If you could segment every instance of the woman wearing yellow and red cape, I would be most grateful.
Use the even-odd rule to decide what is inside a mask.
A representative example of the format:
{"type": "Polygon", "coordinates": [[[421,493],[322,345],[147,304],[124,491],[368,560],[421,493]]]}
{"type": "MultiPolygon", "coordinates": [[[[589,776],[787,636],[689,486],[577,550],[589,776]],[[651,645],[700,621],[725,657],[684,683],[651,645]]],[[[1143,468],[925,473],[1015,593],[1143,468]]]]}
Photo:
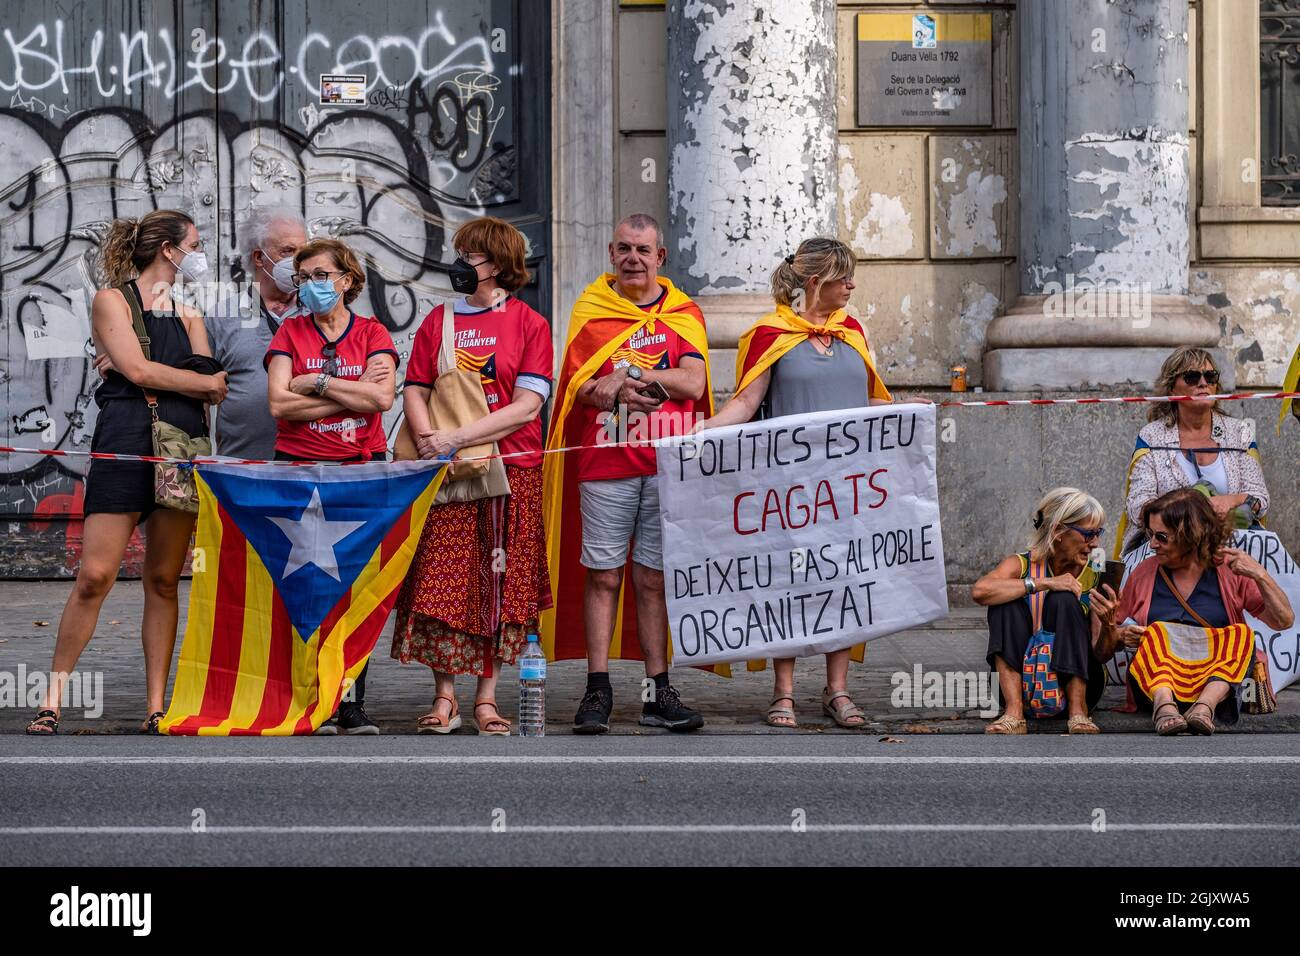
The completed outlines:
{"type": "MultiPolygon", "coordinates": [[[[863,326],[846,311],[854,285],[855,256],[849,246],[834,238],[808,238],[776,267],[771,284],[777,310],[759,319],[739,340],[736,393],[719,412],[696,430],[739,424],[752,420],[764,404],[768,418],[892,402],[891,395],[874,367],[863,326]]],[[[864,645],[825,654],[827,681],[822,703],[823,712],[844,728],[860,728],[867,721],[846,690],[849,660],[863,661],[864,645]]],[[[766,718],[769,726],[796,727],[793,692],[794,658],[774,660],[775,690],[766,718]]],[[[764,662],[750,662],[751,669],[763,669],[764,662]]]]}
{"type": "Polygon", "coordinates": [[[712,412],[704,318],[695,303],[658,272],[666,257],[661,231],[653,218],[639,213],[620,222],[608,249],[614,272],[603,275],[585,289],[574,308],[558,381],[544,469],[545,509],[554,608],[541,614],[542,642],[550,659],[588,658],[588,683],[574,722],[575,734],[606,733],[614,704],[608,664],[609,658],[642,659],[655,693],[637,695],[644,703],[639,723],[683,732],[703,726],[702,715],[684,706],[668,680],[668,631],[654,446],[630,443],[685,433],[712,412]]]}

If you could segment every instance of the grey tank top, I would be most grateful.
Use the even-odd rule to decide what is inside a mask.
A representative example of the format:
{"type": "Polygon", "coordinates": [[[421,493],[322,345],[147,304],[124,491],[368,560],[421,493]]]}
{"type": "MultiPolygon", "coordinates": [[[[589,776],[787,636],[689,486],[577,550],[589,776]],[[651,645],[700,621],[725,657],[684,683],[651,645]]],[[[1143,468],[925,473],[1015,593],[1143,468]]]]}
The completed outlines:
{"type": "Polygon", "coordinates": [[[841,340],[833,340],[832,355],[821,355],[811,341],[804,341],[781,357],[773,366],[767,397],[771,416],[777,417],[868,405],[868,372],[860,355],[841,340]]]}

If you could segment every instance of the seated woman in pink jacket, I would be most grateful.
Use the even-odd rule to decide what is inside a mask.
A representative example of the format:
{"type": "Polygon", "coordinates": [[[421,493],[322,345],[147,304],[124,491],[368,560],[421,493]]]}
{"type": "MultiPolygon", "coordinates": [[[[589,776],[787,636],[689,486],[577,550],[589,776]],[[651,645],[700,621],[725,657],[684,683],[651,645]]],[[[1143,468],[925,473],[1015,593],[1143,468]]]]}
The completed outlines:
{"type": "Polygon", "coordinates": [[[1191,488],[1176,489],[1146,504],[1139,517],[1155,553],[1132,570],[1122,590],[1117,610],[1094,593],[1093,607],[1104,623],[1097,647],[1103,659],[1112,655],[1121,644],[1139,649],[1129,669],[1129,683],[1139,709],[1152,712],[1157,734],[1170,735],[1187,731],[1208,736],[1214,732],[1216,719],[1221,726],[1235,723],[1240,713],[1241,684],[1254,653],[1253,632],[1244,624],[1247,612],[1279,631],[1290,627],[1295,617],[1285,593],[1261,565],[1243,551],[1226,546],[1232,530],[1207,497],[1191,488]],[[1155,632],[1148,627],[1156,622],[1175,626],[1155,632]]]}

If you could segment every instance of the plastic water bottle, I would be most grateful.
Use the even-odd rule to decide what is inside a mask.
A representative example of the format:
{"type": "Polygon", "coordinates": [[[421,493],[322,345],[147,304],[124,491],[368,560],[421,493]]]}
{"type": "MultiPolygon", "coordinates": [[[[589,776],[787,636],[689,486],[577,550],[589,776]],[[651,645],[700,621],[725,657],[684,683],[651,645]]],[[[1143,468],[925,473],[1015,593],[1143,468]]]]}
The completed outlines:
{"type": "Polygon", "coordinates": [[[519,659],[520,677],[519,732],[520,736],[540,737],[545,735],[545,704],[546,658],[536,633],[529,633],[527,648],[519,659]]]}

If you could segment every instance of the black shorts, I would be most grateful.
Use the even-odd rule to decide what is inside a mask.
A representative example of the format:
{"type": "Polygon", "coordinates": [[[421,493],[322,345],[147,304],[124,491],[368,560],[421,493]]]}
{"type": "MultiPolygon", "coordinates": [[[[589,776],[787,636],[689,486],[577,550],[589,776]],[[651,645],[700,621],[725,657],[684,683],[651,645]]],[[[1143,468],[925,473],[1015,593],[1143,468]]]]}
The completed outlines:
{"type": "MultiPolygon", "coordinates": [[[[142,523],[157,506],[154,496],[154,468],[152,463],[103,460],[92,460],[85,479],[84,514],[139,512],[142,523]]],[[[91,445],[91,451],[148,456],[153,454],[150,413],[144,402],[116,400],[107,403],[98,415],[91,445]]]]}

